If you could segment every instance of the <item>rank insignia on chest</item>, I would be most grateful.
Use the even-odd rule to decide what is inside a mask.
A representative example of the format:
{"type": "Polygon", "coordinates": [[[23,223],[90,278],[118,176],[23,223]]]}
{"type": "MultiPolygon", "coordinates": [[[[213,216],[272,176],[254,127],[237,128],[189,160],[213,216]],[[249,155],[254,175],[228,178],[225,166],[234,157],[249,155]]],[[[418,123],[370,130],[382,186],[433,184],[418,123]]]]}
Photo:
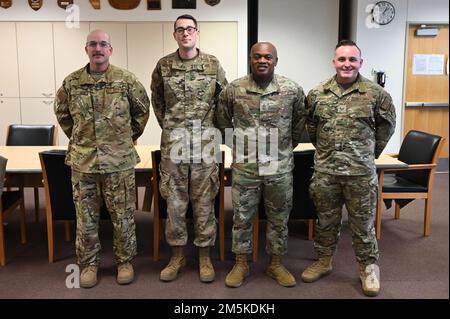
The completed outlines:
{"type": "Polygon", "coordinates": [[[346,113],[347,109],[346,105],[338,105],[337,109],[338,111],[338,113],[346,113]]]}

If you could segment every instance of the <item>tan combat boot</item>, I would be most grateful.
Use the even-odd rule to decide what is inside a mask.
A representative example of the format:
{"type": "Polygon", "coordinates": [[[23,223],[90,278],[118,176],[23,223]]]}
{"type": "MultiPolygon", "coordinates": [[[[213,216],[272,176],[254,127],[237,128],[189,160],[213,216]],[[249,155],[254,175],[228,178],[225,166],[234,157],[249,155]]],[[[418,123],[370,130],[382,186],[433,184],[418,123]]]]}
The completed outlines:
{"type": "Polygon", "coordinates": [[[363,293],[367,296],[374,297],[379,294],[380,286],[380,274],[378,265],[374,264],[371,264],[366,266],[362,265],[359,266],[360,270],[360,277],[363,293]]]}
{"type": "Polygon", "coordinates": [[[85,267],[84,267],[80,275],[80,286],[84,288],[90,288],[96,285],[97,283],[97,276],[98,266],[93,265],[89,265],[85,267]]]}
{"type": "Polygon", "coordinates": [[[160,276],[160,280],[165,281],[172,281],[176,279],[178,275],[185,266],[186,265],[186,261],[183,250],[184,246],[173,246],[172,249],[172,256],[170,260],[168,265],[161,271],[160,276]]]}
{"type": "Polygon", "coordinates": [[[130,262],[126,262],[118,265],[117,282],[122,285],[128,284],[132,282],[134,279],[134,272],[133,267],[130,262]]]}
{"type": "Polygon", "coordinates": [[[215,274],[213,266],[211,262],[210,255],[210,247],[199,247],[199,273],[200,281],[206,283],[214,281],[215,277],[215,274]]]}
{"type": "Polygon", "coordinates": [[[270,277],[276,280],[281,286],[288,287],[293,287],[296,285],[296,281],[293,275],[282,265],[281,260],[281,256],[277,255],[273,255],[272,254],[270,263],[266,271],[266,274],[270,277]]]}
{"type": "Polygon", "coordinates": [[[225,282],[226,286],[235,288],[241,286],[244,280],[249,274],[249,268],[247,262],[247,255],[245,254],[237,254],[236,257],[236,262],[233,268],[228,274],[226,277],[225,282]]]}
{"type": "Polygon", "coordinates": [[[324,257],[320,257],[318,261],[314,262],[313,264],[306,268],[304,272],[302,273],[301,277],[304,282],[310,283],[315,281],[328,274],[332,271],[332,256],[326,256],[324,257]]]}

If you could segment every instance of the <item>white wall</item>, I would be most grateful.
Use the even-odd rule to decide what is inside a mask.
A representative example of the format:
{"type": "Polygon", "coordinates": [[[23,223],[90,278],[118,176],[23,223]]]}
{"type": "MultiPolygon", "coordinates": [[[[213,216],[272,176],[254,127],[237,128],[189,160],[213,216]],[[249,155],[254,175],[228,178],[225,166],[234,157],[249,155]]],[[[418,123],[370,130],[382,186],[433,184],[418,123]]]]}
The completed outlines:
{"type": "Polygon", "coordinates": [[[306,93],[320,82],[333,75],[334,71],[331,61],[338,38],[339,0],[276,0],[259,0],[259,7],[258,27],[259,33],[258,40],[272,42],[277,48],[279,60],[276,69],[276,73],[286,76],[297,82],[302,86],[306,93]]]}
{"type": "Polygon", "coordinates": [[[405,64],[407,31],[408,23],[448,23],[449,19],[448,14],[448,0],[389,0],[394,4],[396,14],[394,19],[390,24],[377,28],[369,27],[366,23],[369,14],[366,9],[368,5],[377,2],[373,0],[353,0],[354,6],[356,6],[356,25],[352,25],[352,33],[356,36],[354,39],[362,51],[364,62],[360,73],[371,79],[375,79],[372,73],[372,69],[383,70],[387,72],[386,86],[385,88],[391,95],[396,106],[397,120],[397,124],[395,132],[384,152],[397,152],[400,147],[402,139],[403,123],[403,105],[405,64]]]}
{"type": "MultiPolygon", "coordinates": [[[[197,9],[186,10],[184,9],[171,9],[172,0],[161,0],[161,4],[162,10],[147,10],[146,5],[147,1],[141,1],[140,5],[135,9],[131,10],[119,10],[112,8],[106,0],[101,1],[101,10],[97,10],[93,9],[88,0],[73,2],[80,7],[80,21],[153,21],[157,22],[168,21],[173,22],[179,15],[186,14],[191,14],[199,21],[238,21],[238,76],[244,76],[247,72],[247,1],[241,0],[222,0],[219,4],[212,7],[208,5],[202,0],[196,1],[197,5],[197,9]]],[[[37,11],[32,10],[28,5],[28,1],[22,0],[21,1],[15,0],[10,8],[6,9],[0,8],[0,21],[65,21],[69,14],[62,9],[57,5],[57,1],[43,1],[43,5],[41,9],[37,11]]]]}
{"type": "Polygon", "coordinates": [[[449,0],[408,0],[408,15],[407,19],[408,23],[432,23],[430,22],[439,23],[449,23],[449,0]]]}
{"type": "Polygon", "coordinates": [[[384,152],[397,152],[400,146],[402,137],[402,118],[403,76],[405,49],[407,8],[407,0],[391,0],[395,7],[395,17],[392,22],[378,28],[367,26],[367,19],[371,14],[366,10],[367,6],[376,2],[372,0],[359,0],[354,2],[357,4],[357,16],[356,37],[355,41],[361,49],[364,61],[361,70],[361,74],[370,79],[374,80],[373,70],[382,70],[386,72],[386,84],[385,88],[391,95],[396,108],[397,122],[395,131],[384,152]]]}

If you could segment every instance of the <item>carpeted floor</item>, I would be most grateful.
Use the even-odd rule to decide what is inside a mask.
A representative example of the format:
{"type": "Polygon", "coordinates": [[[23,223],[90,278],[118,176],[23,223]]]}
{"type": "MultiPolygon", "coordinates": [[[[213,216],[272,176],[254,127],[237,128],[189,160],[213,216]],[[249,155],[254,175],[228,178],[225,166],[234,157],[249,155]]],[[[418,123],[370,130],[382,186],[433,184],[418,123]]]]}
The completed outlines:
{"type": "MultiPolygon", "coordinates": [[[[192,227],[190,227],[190,237],[187,254],[188,264],[185,270],[175,282],[165,283],[159,281],[159,272],[169,259],[169,249],[163,240],[160,245],[160,260],[156,262],[152,260],[152,219],[150,213],[138,211],[136,216],[138,247],[138,255],[134,262],[136,277],[132,285],[120,286],[115,281],[116,268],[112,260],[112,232],[110,223],[106,221],[101,223],[102,260],[98,285],[91,289],[70,289],[65,285],[71,281],[69,266],[75,263],[73,242],[63,242],[63,223],[57,223],[55,229],[55,262],[48,265],[47,258],[46,225],[45,220],[35,224],[31,189],[26,189],[27,220],[29,241],[26,245],[20,245],[18,220],[15,216],[6,224],[7,265],[0,268],[0,298],[10,298],[14,299],[31,298],[69,299],[78,298],[159,299],[316,299],[350,299],[367,298],[362,294],[348,226],[345,217],[333,271],[330,275],[315,283],[309,284],[301,282],[300,273],[314,260],[313,243],[306,238],[306,227],[302,221],[290,221],[289,251],[284,260],[286,266],[297,278],[297,286],[292,288],[281,287],[275,281],[264,274],[267,260],[264,250],[265,222],[261,221],[261,233],[259,259],[257,263],[250,263],[250,275],[242,287],[234,289],[226,288],[223,280],[233,264],[233,256],[231,252],[231,209],[229,188],[226,193],[226,259],[223,263],[218,260],[218,251],[213,252],[217,280],[210,284],[199,283],[197,269],[197,255],[192,245],[192,227]]],[[[382,236],[379,242],[381,278],[381,291],[377,299],[449,299],[449,186],[448,173],[441,173],[436,175],[431,222],[431,235],[426,238],[422,236],[424,201],[417,200],[403,208],[400,220],[393,220],[393,209],[383,213],[382,226],[382,236]]],[[[45,202],[41,189],[41,203],[45,202]]]]}

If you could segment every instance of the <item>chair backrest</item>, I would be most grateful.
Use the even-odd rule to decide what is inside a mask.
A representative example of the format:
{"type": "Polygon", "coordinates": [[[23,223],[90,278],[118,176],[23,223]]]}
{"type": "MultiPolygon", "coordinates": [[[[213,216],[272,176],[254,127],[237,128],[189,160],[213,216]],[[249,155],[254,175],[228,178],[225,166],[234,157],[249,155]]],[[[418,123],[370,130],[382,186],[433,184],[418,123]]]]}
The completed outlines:
{"type": "MultiPolygon", "coordinates": [[[[156,178],[157,184],[155,185],[160,185],[160,179],[159,168],[161,160],[161,150],[157,150],[152,152],[152,162],[153,178],[156,178]]],[[[158,193],[158,199],[156,204],[155,200],[155,205],[157,204],[159,209],[159,218],[163,219],[167,218],[167,203],[165,199],[160,195],[159,188],[153,191],[158,193]]],[[[214,206],[215,214],[217,218],[220,210],[220,190],[215,197],[215,208],[214,206]]],[[[186,213],[186,218],[193,218],[193,210],[191,202],[189,200],[188,209],[186,213]]],[[[221,169],[223,169],[224,161],[224,155],[222,151],[222,158],[221,169]]],[[[223,179],[220,179],[220,183],[223,184],[224,183],[223,179]]]]}
{"type": "MultiPolygon", "coordinates": [[[[398,159],[403,162],[409,164],[425,164],[436,163],[438,159],[436,152],[441,139],[441,137],[436,135],[414,130],[408,132],[403,141],[400,149],[398,159]]],[[[428,179],[431,170],[412,170],[410,171],[400,171],[395,174],[400,177],[401,177],[423,186],[427,187],[428,179]]]]}
{"type": "Polygon", "coordinates": [[[0,198],[1,198],[3,191],[4,182],[6,171],[6,169],[7,159],[1,156],[0,157],[0,198]]]}
{"type": "Polygon", "coordinates": [[[56,145],[56,125],[33,125],[13,124],[8,127],[6,143],[7,146],[47,146],[56,145]]]}
{"type": "MultiPolygon", "coordinates": [[[[39,153],[42,169],[46,193],[49,198],[46,205],[50,205],[52,214],[52,219],[57,220],[75,220],[76,218],[75,205],[74,207],[71,177],[71,168],[64,163],[66,154],[66,150],[50,150],[39,153]]],[[[102,205],[101,216],[102,219],[108,219],[109,215],[104,205],[102,205]]]]}
{"type": "MultiPolygon", "coordinates": [[[[309,195],[309,189],[310,181],[314,172],[314,151],[308,151],[304,152],[294,152],[294,162],[295,166],[293,172],[293,204],[291,213],[288,219],[317,219],[317,214],[315,206],[309,195]]],[[[259,219],[266,219],[265,210],[263,201],[262,199],[259,206],[259,219]]]]}

